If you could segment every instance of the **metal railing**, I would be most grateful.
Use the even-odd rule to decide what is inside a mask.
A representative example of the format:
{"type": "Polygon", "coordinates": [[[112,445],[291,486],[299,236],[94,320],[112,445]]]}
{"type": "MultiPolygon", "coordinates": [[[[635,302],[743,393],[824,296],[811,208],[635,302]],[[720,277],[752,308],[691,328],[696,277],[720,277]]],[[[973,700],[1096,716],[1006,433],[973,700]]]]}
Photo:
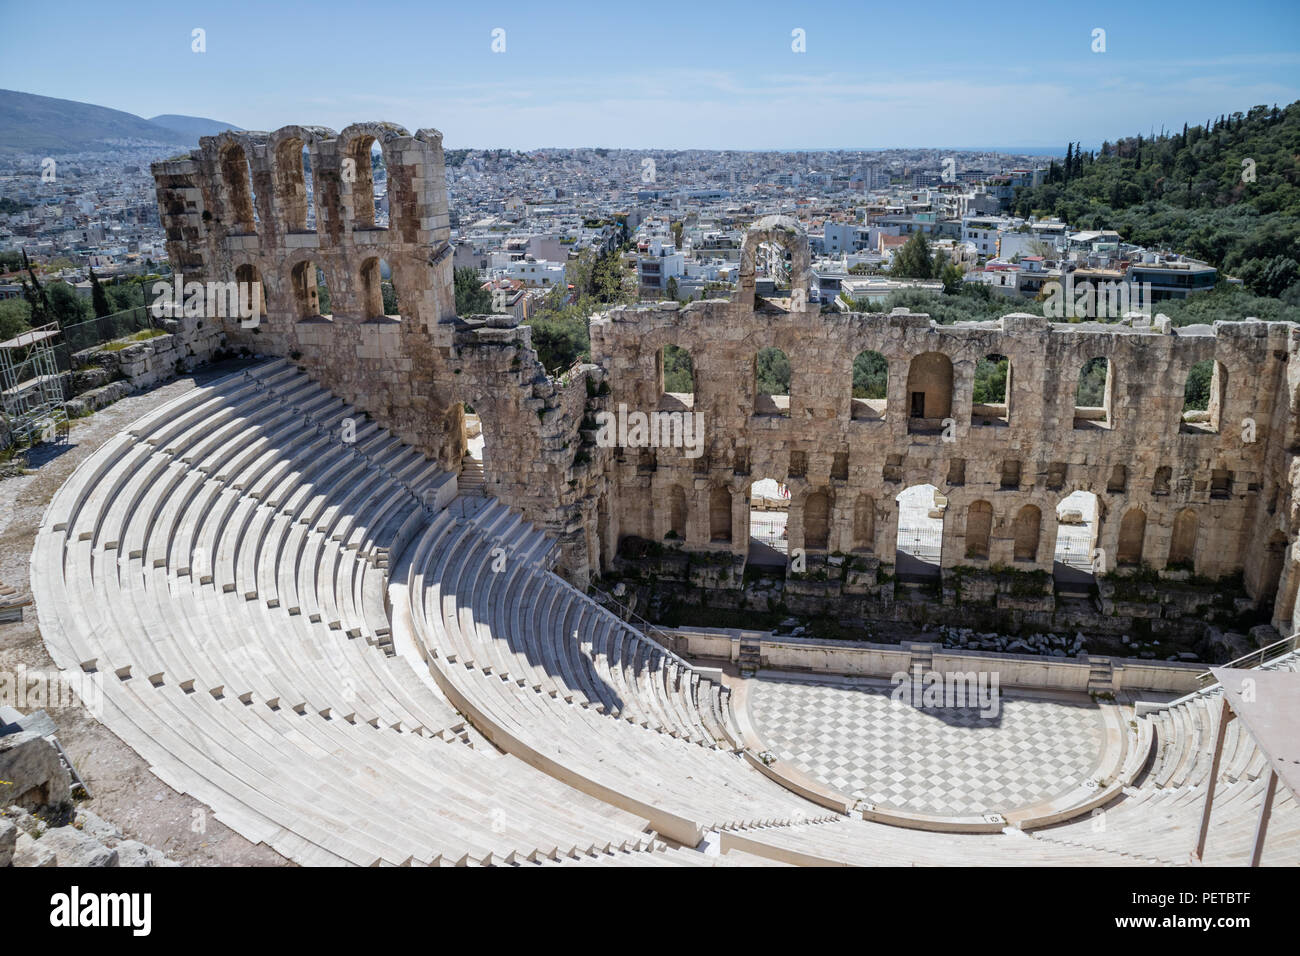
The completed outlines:
{"type": "Polygon", "coordinates": [[[149,308],[142,306],[62,327],[63,338],[69,350],[73,353],[156,327],[149,308]]]}
{"type": "Polygon", "coordinates": [[[692,666],[673,651],[676,641],[674,637],[642,617],[618,600],[608,592],[589,582],[585,592],[588,597],[611,612],[621,620],[654,639],[666,653],[688,668],[692,666]]]}
{"type": "Polygon", "coordinates": [[[585,363],[581,358],[576,358],[567,366],[559,366],[547,373],[550,377],[562,386],[567,386],[575,375],[585,363]]]}
{"type": "MultiPolygon", "coordinates": [[[[1249,669],[1261,667],[1269,662],[1294,651],[1300,646],[1300,632],[1297,633],[1240,657],[1221,666],[1236,669],[1249,669]]],[[[1213,685],[1216,681],[1211,671],[1206,671],[1197,675],[1197,683],[1203,688],[1213,685]]]]}

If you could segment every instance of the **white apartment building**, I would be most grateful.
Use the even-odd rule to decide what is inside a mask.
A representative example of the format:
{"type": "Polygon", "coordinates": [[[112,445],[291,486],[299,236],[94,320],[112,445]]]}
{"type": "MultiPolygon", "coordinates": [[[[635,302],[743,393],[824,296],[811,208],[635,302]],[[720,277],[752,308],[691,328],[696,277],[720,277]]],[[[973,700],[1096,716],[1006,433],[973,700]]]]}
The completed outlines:
{"type": "Polygon", "coordinates": [[[508,263],[505,274],[508,278],[522,281],[528,288],[547,288],[565,284],[566,267],[564,262],[542,261],[526,259],[508,263]]]}

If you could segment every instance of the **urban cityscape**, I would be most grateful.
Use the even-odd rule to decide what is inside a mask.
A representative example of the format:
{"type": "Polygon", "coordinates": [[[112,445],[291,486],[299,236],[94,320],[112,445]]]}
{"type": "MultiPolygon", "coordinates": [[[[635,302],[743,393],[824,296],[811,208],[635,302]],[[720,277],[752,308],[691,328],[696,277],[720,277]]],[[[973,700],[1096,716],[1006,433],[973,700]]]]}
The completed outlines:
{"type": "MultiPolygon", "coordinates": [[[[295,902],[319,891],[313,877],[262,876],[283,867],[1021,867],[1011,886],[1050,927],[1054,892],[1033,871],[1130,867],[1103,891],[1093,875],[1070,884],[1094,928],[1247,929],[1283,921],[1250,882],[1207,883],[1223,867],[1284,871],[1300,858],[1300,44],[1300,10],[1252,0],[1230,15],[1203,1],[1128,10],[790,9],[763,0],[748,8],[434,10],[399,2],[368,13],[386,32],[360,35],[356,11],[329,0],[311,13],[240,3],[179,14],[150,0],[139,15],[53,25],[36,10],[7,11],[0,88],[0,867],[20,868],[37,925],[177,933],[178,891],[161,879],[73,884],[45,870],[208,867],[295,902]],[[1190,867],[1183,883],[1146,876],[1151,867],[1190,867]],[[101,47],[114,50],[114,70],[80,66],[101,47]],[[57,40],[66,63],[51,71],[42,51],[57,40]]],[[[905,879],[879,899],[906,908],[927,893],[905,879]]]]}

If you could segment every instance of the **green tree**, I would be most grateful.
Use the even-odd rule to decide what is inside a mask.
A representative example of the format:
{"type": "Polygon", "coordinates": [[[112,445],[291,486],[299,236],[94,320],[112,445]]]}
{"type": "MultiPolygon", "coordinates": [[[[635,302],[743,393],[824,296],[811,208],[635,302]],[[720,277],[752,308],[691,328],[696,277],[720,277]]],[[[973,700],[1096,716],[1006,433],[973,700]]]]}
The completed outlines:
{"type": "Polygon", "coordinates": [[[462,267],[454,270],[454,284],[457,315],[463,316],[489,314],[492,309],[492,297],[489,291],[483,288],[483,281],[473,267],[462,267]]]}
{"type": "Polygon", "coordinates": [[[95,317],[102,317],[112,314],[113,310],[104,290],[92,268],[89,272],[89,276],[92,287],[92,306],[95,317]]]}
{"type": "Polygon", "coordinates": [[[679,290],[677,281],[675,277],[669,277],[667,281],[667,288],[666,290],[668,298],[675,301],[678,299],[678,294],[679,290]]]}
{"type": "Polygon", "coordinates": [[[757,391],[763,395],[789,395],[791,372],[789,361],[785,353],[778,349],[769,347],[761,350],[757,353],[755,364],[757,391]]]}
{"type": "Polygon", "coordinates": [[[896,254],[890,271],[890,275],[905,278],[930,279],[933,275],[933,264],[929,244],[923,232],[917,230],[896,254]]]}
{"type": "Polygon", "coordinates": [[[1214,364],[1211,359],[1194,364],[1190,371],[1185,386],[1185,400],[1183,410],[1207,410],[1209,406],[1210,391],[1214,364]]]}
{"type": "Polygon", "coordinates": [[[873,399],[885,399],[887,395],[888,363],[880,353],[870,350],[859,353],[854,361],[852,393],[854,398],[873,399]]]}
{"type": "Polygon", "coordinates": [[[961,267],[952,263],[945,264],[937,277],[942,280],[944,292],[948,294],[955,294],[961,290],[965,274],[961,267]]]}
{"type": "Polygon", "coordinates": [[[670,344],[664,346],[663,355],[664,391],[678,393],[691,393],[695,392],[693,362],[689,352],[677,346],[670,344]]]}
{"type": "Polygon", "coordinates": [[[30,328],[30,307],[24,299],[18,298],[0,299],[0,340],[7,340],[30,328]]]}
{"type": "Polygon", "coordinates": [[[70,284],[61,281],[49,284],[46,288],[52,318],[62,327],[80,323],[91,317],[88,313],[87,304],[70,284]]]}
{"type": "Polygon", "coordinates": [[[1100,407],[1104,405],[1105,392],[1108,370],[1108,361],[1103,357],[1095,357],[1086,362],[1080,373],[1076,390],[1076,405],[1080,407],[1100,407]]]}
{"type": "Polygon", "coordinates": [[[1008,359],[1002,356],[988,356],[979,359],[976,364],[973,392],[973,402],[977,404],[1001,404],[1006,402],[1006,387],[1008,364],[1008,359]]]}

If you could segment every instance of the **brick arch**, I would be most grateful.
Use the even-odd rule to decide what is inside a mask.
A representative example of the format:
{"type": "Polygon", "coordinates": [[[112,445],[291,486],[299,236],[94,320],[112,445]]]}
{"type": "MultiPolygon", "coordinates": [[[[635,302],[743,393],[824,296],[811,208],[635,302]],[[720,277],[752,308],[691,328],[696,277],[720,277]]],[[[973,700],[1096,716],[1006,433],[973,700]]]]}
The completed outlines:
{"type": "Polygon", "coordinates": [[[215,138],[220,187],[218,220],[227,234],[242,235],[256,235],[252,164],[254,154],[251,141],[240,135],[227,130],[215,138]]]}
{"type": "Polygon", "coordinates": [[[345,199],[345,205],[351,214],[351,222],[353,230],[380,228],[375,226],[374,185],[370,156],[372,143],[378,143],[382,152],[390,183],[389,189],[390,227],[394,208],[391,192],[392,175],[396,165],[389,145],[394,139],[411,137],[406,129],[396,124],[381,122],[352,124],[341,131],[338,138],[338,158],[341,174],[341,192],[345,199]],[[343,177],[342,173],[348,160],[355,162],[355,177],[343,177]]]}
{"type": "Polygon", "coordinates": [[[769,242],[783,245],[791,254],[791,290],[802,288],[806,290],[811,273],[811,253],[807,236],[801,224],[791,216],[771,215],[760,218],[747,230],[742,244],[738,274],[738,287],[731,300],[753,308],[756,267],[756,255],[759,245],[769,242]]]}
{"type": "MultiPolygon", "coordinates": [[[[317,143],[337,138],[337,133],[327,127],[290,125],[278,129],[270,134],[267,144],[271,165],[273,188],[272,202],[279,220],[287,232],[307,232],[308,213],[320,189],[319,169],[322,164],[318,153],[314,147],[317,143]],[[311,196],[307,195],[305,171],[302,161],[302,153],[305,148],[311,153],[313,168],[313,188],[311,196]]],[[[320,221],[319,210],[316,219],[320,221]]]]}
{"type": "MultiPolygon", "coordinates": [[[[275,270],[278,308],[286,309],[295,321],[312,317],[303,313],[303,305],[297,284],[297,269],[304,263],[310,261],[324,273],[326,287],[329,291],[331,299],[331,316],[340,315],[339,305],[348,305],[340,295],[347,287],[340,280],[341,274],[332,254],[318,249],[305,248],[296,250],[279,263],[275,270]]],[[[268,273],[264,268],[263,275],[268,273]]]]}

